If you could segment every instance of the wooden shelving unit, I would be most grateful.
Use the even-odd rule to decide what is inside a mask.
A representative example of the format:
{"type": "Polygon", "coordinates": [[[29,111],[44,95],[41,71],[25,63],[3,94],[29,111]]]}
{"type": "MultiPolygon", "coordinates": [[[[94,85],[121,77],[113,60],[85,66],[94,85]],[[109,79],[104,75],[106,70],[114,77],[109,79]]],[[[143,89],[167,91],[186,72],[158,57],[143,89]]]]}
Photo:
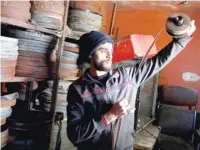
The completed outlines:
{"type": "Polygon", "coordinates": [[[60,78],[60,80],[70,81],[74,81],[78,79],[80,77],[68,77],[66,78],[60,78]]]}
{"type": "Polygon", "coordinates": [[[29,24],[31,23],[26,23],[21,21],[9,18],[3,17],[1,17],[1,23],[10,25],[24,28],[29,29],[31,29],[42,32],[54,35],[58,37],[61,37],[62,33],[62,31],[60,31],[52,30],[41,27],[35,25],[29,24]]]}
{"type": "Polygon", "coordinates": [[[1,79],[1,82],[26,82],[37,81],[41,81],[44,79],[38,79],[26,77],[16,77],[12,78],[5,78],[1,79]]]}
{"type": "MultiPolygon", "coordinates": [[[[55,106],[57,100],[57,93],[59,80],[68,80],[73,81],[77,79],[79,77],[66,78],[60,79],[59,76],[59,71],[60,59],[63,49],[63,45],[64,45],[67,19],[69,3],[69,1],[66,1],[65,4],[65,13],[63,17],[63,27],[61,31],[53,30],[48,29],[34,25],[28,22],[22,22],[22,21],[4,17],[1,17],[1,21],[0,19],[1,24],[6,25],[13,27],[19,27],[25,29],[29,29],[41,32],[45,34],[52,35],[56,36],[58,39],[58,49],[56,61],[56,76],[52,78],[49,78],[49,80],[54,80],[54,85],[52,91],[52,98],[53,104],[51,105],[55,106]]],[[[18,76],[11,78],[4,78],[0,79],[0,82],[30,82],[32,84],[31,82],[33,81],[43,81],[47,79],[40,79],[28,77],[16,77],[18,76]]],[[[49,113],[52,117],[51,132],[52,132],[52,131],[54,124],[53,122],[55,121],[54,119],[55,107],[54,107],[52,111],[49,113]]],[[[52,139],[52,133],[51,133],[50,132],[49,147],[52,139]]],[[[30,101],[29,95],[28,95],[26,100],[30,101]]],[[[29,91],[28,93],[30,94],[29,91]]],[[[33,110],[28,110],[31,111],[33,110]]]]}

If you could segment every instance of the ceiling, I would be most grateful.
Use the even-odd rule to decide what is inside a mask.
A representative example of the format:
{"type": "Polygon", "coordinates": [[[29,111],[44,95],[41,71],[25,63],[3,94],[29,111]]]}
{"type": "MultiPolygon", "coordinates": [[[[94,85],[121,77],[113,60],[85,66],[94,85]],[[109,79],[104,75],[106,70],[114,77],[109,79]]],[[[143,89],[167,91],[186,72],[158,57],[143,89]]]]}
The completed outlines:
{"type": "Polygon", "coordinates": [[[117,11],[152,11],[187,11],[200,11],[200,1],[114,1],[112,2],[117,4],[117,11]]]}

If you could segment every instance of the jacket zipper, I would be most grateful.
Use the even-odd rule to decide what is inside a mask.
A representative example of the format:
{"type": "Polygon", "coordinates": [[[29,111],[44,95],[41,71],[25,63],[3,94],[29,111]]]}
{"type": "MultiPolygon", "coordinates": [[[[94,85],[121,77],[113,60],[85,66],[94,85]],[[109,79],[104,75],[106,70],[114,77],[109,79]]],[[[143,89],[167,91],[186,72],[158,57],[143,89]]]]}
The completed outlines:
{"type": "MultiPolygon", "coordinates": [[[[114,144],[114,138],[113,125],[111,121],[110,126],[110,128],[112,141],[111,145],[112,143],[111,147],[112,145],[112,150],[114,150],[114,146],[113,148],[114,144]]],[[[100,83],[103,88],[105,91],[107,98],[108,101],[112,103],[111,99],[109,98],[109,94],[106,87],[107,87],[107,83],[106,81],[106,86],[104,87],[105,86],[100,83]]]]}
{"type": "MultiPolygon", "coordinates": [[[[112,101],[110,100],[108,92],[106,86],[107,88],[107,84],[109,79],[106,81],[106,85],[104,86],[103,84],[96,80],[95,81],[100,84],[102,88],[105,92],[107,97],[107,100],[112,103],[112,101]]],[[[114,147],[114,138],[113,125],[111,121],[110,127],[111,129],[110,128],[111,132],[112,143],[111,147],[112,145],[112,150],[114,149],[113,145],[114,147]]]]}

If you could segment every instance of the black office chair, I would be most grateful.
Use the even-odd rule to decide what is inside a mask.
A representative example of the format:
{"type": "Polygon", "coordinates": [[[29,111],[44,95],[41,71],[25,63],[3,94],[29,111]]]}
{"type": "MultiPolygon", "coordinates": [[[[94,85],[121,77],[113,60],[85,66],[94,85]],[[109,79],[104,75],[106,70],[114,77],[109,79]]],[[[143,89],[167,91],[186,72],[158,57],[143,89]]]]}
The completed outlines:
{"type": "Polygon", "coordinates": [[[196,108],[198,96],[196,95],[199,94],[195,90],[188,88],[176,86],[164,86],[159,88],[158,93],[159,93],[157,103],[156,124],[161,127],[161,134],[159,135],[158,142],[160,150],[193,150],[197,149],[194,145],[194,137],[196,129],[195,130],[196,118],[196,108]]]}

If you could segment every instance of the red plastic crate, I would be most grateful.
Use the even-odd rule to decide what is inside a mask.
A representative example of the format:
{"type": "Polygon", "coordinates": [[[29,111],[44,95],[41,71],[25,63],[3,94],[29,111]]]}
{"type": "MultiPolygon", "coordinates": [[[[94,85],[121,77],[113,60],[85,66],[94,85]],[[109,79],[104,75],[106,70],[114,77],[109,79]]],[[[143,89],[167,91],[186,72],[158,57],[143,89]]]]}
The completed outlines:
{"type": "MultiPolygon", "coordinates": [[[[145,35],[133,34],[129,36],[121,39],[116,42],[115,41],[113,56],[113,62],[119,62],[125,60],[131,59],[139,57],[143,57],[153,42],[154,41],[154,37],[151,35],[145,35]]],[[[149,56],[155,55],[157,52],[156,45],[154,44],[150,52],[149,51],[149,56]]]]}

